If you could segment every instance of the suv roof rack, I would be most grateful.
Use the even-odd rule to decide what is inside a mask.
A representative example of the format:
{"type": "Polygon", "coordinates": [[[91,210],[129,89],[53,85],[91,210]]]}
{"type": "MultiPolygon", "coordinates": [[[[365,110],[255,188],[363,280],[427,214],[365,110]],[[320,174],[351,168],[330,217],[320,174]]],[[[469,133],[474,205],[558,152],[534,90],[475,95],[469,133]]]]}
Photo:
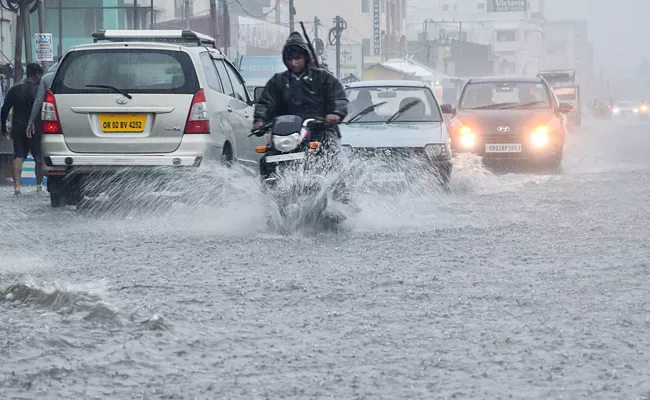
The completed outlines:
{"type": "Polygon", "coordinates": [[[572,69],[566,69],[564,70],[551,70],[539,71],[538,76],[545,78],[548,82],[552,84],[565,83],[576,83],[576,71],[572,69]]]}
{"type": "Polygon", "coordinates": [[[92,34],[94,43],[101,41],[121,42],[134,41],[145,41],[169,43],[181,43],[186,44],[193,43],[197,46],[203,46],[207,45],[218,50],[217,43],[215,39],[209,36],[188,29],[178,30],[109,30],[101,29],[92,34]]]}

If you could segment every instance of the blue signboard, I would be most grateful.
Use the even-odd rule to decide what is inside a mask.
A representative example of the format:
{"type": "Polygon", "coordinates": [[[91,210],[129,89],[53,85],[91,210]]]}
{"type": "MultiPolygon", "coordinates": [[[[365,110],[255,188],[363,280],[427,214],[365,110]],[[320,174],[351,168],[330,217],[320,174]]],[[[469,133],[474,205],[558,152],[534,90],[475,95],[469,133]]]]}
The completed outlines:
{"type": "Polygon", "coordinates": [[[287,68],[284,64],[281,56],[243,56],[241,60],[240,71],[244,79],[248,80],[255,79],[269,79],[276,73],[286,71],[287,68]]]}

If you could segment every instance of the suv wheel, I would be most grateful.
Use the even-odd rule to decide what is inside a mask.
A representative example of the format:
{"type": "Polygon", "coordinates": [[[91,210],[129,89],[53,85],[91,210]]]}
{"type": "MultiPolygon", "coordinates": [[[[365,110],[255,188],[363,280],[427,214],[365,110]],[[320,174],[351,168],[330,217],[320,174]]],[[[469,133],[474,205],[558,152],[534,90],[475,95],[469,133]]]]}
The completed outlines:
{"type": "Polygon", "coordinates": [[[48,177],[47,184],[47,188],[50,195],[51,205],[54,208],[58,208],[66,206],[66,194],[64,189],[64,185],[60,177],[48,177]]]}
{"type": "Polygon", "coordinates": [[[68,205],[78,205],[83,199],[83,188],[81,178],[74,179],[58,177],[48,177],[48,181],[47,184],[50,195],[51,205],[54,208],[59,208],[68,205]]]}

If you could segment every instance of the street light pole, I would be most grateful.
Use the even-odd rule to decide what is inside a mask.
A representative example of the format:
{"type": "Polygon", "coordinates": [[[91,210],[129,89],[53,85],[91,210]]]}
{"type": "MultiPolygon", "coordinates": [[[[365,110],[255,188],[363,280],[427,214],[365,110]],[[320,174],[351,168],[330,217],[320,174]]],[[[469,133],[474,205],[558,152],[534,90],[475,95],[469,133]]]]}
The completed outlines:
{"type": "Polygon", "coordinates": [[[289,18],[290,16],[289,26],[290,34],[294,32],[294,0],[289,0],[289,18]]]}

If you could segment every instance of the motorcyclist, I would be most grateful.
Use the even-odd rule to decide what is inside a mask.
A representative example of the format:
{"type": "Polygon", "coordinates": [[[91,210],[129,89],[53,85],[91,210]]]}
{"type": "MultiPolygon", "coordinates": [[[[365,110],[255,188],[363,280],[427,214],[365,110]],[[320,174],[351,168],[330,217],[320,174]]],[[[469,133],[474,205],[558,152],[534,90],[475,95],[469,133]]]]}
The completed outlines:
{"type": "MultiPolygon", "coordinates": [[[[293,32],[286,41],[282,52],[283,60],[287,70],[281,73],[276,73],[267,83],[262,94],[256,103],[253,128],[257,130],[280,115],[297,115],[304,119],[315,118],[325,118],[327,127],[319,138],[329,155],[337,155],[340,150],[340,134],[336,126],[347,116],[349,103],[343,87],[339,80],[327,70],[316,66],[312,60],[308,45],[299,32],[293,32]]],[[[260,131],[259,136],[265,134],[260,131]]]]}
{"type": "Polygon", "coordinates": [[[259,129],[266,123],[281,115],[297,115],[304,119],[313,118],[325,118],[328,124],[333,125],[340,123],[347,115],[348,102],[346,94],[341,83],[332,75],[324,69],[318,68],[313,64],[307,43],[297,31],[289,36],[282,53],[284,63],[287,67],[287,71],[275,74],[267,83],[263,92],[255,107],[254,124],[254,129],[259,129]]]}

